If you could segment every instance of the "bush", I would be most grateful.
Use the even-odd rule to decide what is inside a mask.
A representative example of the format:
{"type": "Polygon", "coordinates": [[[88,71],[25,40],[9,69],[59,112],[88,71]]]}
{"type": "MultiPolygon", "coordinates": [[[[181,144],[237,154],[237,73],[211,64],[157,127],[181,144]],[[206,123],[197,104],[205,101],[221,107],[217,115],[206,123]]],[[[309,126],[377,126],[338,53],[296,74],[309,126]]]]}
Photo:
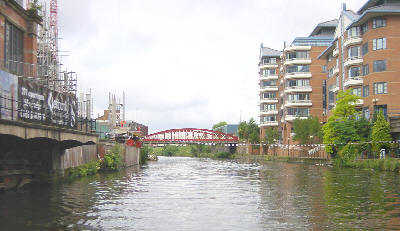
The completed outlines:
{"type": "Polygon", "coordinates": [[[140,151],[140,164],[146,164],[147,160],[148,160],[149,153],[151,153],[153,149],[151,147],[147,146],[143,146],[141,150],[140,151]]]}
{"type": "Polygon", "coordinates": [[[179,149],[177,146],[173,145],[168,145],[164,146],[161,152],[161,155],[166,156],[174,156],[178,153],[179,149]]]}
{"type": "Polygon", "coordinates": [[[115,170],[119,169],[122,165],[123,164],[122,157],[122,148],[120,144],[115,144],[110,151],[106,154],[105,155],[103,160],[101,164],[101,169],[106,170],[115,170]]]}
{"type": "Polygon", "coordinates": [[[216,158],[222,159],[229,158],[232,156],[229,152],[219,152],[215,153],[214,157],[215,155],[215,159],[216,158]]]}
{"type": "Polygon", "coordinates": [[[82,177],[95,174],[99,171],[100,167],[100,161],[93,160],[95,161],[91,161],[83,165],[69,169],[67,172],[67,175],[71,177],[82,177]]]}

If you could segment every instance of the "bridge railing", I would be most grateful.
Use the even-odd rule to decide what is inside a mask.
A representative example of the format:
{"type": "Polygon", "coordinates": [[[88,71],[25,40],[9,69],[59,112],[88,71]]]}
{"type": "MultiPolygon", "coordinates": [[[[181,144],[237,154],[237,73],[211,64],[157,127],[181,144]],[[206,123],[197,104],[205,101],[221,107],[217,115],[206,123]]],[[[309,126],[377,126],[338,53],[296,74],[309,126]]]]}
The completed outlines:
{"type": "Polygon", "coordinates": [[[24,102],[10,98],[0,93],[0,120],[22,121],[34,124],[39,124],[58,127],[71,129],[88,133],[96,133],[96,119],[90,119],[77,116],[73,118],[69,117],[52,117],[52,114],[48,108],[43,107],[43,105],[37,105],[33,108],[27,108],[22,106],[24,102]],[[19,115],[24,115],[23,118],[19,115]]]}

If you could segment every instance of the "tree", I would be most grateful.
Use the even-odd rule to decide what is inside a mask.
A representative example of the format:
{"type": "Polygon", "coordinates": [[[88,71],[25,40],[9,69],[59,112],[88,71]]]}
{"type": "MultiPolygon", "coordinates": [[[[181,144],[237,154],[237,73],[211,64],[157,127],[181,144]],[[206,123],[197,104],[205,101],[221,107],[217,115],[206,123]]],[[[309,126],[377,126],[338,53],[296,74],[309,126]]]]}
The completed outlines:
{"type": "Polygon", "coordinates": [[[268,154],[269,145],[274,144],[279,140],[280,136],[278,129],[270,127],[264,130],[265,132],[264,141],[266,144],[266,153],[268,154]]]}
{"type": "Polygon", "coordinates": [[[322,136],[322,132],[318,117],[310,117],[304,120],[298,118],[294,120],[293,125],[294,132],[295,134],[292,140],[299,141],[301,145],[302,144],[311,144],[315,139],[323,137],[322,136]]]}
{"type": "Polygon", "coordinates": [[[352,94],[352,89],[345,91],[339,91],[337,98],[336,107],[332,111],[332,115],[328,119],[327,123],[323,125],[323,141],[326,145],[326,151],[334,158],[338,153],[348,142],[353,141],[359,141],[360,139],[355,126],[355,119],[356,115],[355,104],[360,97],[352,94]]]}
{"type": "Polygon", "coordinates": [[[222,127],[228,124],[226,123],[228,122],[222,121],[218,123],[213,125],[212,128],[212,130],[222,132],[222,127]]]}
{"type": "Polygon", "coordinates": [[[372,143],[372,149],[375,153],[379,153],[379,152],[382,148],[389,149],[390,145],[389,141],[392,141],[392,138],[390,134],[390,123],[386,120],[385,119],[382,111],[379,111],[377,118],[374,124],[373,124],[371,137],[372,143]]]}
{"type": "Polygon", "coordinates": [[[260,139],[259,134],[259,130],[258,126],[253,118],[250,118],[248,122],[244,121],[239,124],[238,129],[239,138],[249,143],[258,143],[260,139]]]}

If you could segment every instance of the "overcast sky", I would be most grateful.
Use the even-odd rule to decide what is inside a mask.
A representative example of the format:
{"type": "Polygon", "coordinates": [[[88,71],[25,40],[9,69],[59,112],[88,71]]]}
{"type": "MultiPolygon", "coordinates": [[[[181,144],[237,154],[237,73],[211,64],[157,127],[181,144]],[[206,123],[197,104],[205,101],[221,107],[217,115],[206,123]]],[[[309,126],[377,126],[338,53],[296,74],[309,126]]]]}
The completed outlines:
{"type": "MultiPolygon", "coordinates": [[[[122,97],[122,90],[126,93],[127,118],[148,125],[151,132],[172,128],[194,127],[199,128],[209,128],[220,120],[238,124],[241,115],[242,121],[254,117],[258,122],[258,71],[257,67],[260,43],[275,49],[283,49],[283,41],[291,42],[296,37],[309,35],[317,23],[337,18],[340,13],[342,0],[281,0],[277,1],[267,0],[85,0],[58,0],[59,10],[60,50],[69,51],[69,57],[63,57],[63,66],[69,70],[77,72],[79,88],[83,90],[91,88],[93,94],[95,118],[107,108],[108,92],[112,92],[122,97]]],[[[357,11],[367,0],[346,0],[347,8],[357,11]]]]}

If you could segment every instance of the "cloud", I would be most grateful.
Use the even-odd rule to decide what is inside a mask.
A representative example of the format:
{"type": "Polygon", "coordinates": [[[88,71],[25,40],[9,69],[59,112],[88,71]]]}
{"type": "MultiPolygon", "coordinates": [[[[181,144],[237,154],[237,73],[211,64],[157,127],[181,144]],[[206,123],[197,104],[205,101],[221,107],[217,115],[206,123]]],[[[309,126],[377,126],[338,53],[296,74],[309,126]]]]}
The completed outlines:
{"type": "MultiPolygon", "coordinates": [[[[339,16],[341,0],[323,1],[310,0],[301,1],[289,0],[276,1],[254,0],[206,0],[202,1],[178,0],[165,1],[161,0],[118,0],[114,1],[98,0],[69,0],[60,2],[59,26],[61,36],[60,49],[71,51],[70,56],[63,58],[64,66],[78,73],[80,89],[92,89],[95,105],[95,114],[100,113],[107,107],[108,95],[110,91],[122,97],[122,90],[127,94],[127,118],[149,125],[150,131],[181,127],[209,128],[220,120],[238,124],[241,115],[242,119],[258,118],[258,71],[257,67],[260,43],[276,49],[282,49],[284,40],[290,41],[297,36],[307,36],[319,22],[330,20],[339,16]]],[[[365,2],[362,0],[348,1],[348,8],[358,9],[365,2]]]]}

